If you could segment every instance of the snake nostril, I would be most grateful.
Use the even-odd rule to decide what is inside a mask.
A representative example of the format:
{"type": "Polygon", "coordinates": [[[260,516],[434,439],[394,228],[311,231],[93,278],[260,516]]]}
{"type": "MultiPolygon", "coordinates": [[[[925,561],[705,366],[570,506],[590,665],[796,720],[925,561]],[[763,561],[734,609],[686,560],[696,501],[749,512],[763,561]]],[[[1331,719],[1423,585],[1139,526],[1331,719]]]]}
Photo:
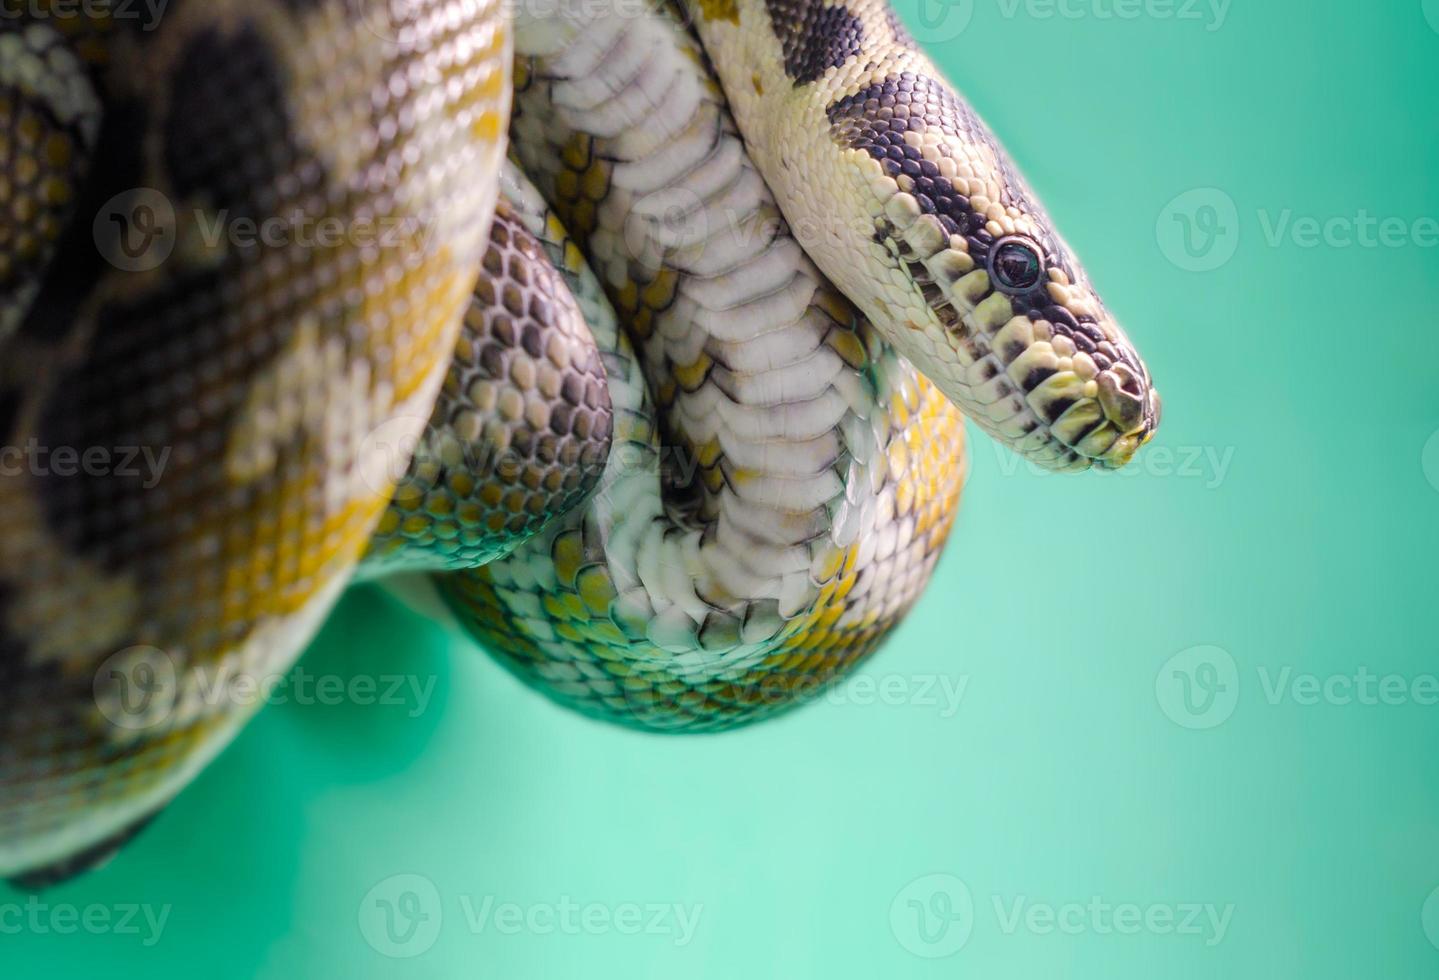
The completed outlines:
{"type": "Polygon", "coordinates": [[[1145,415],[1145,400],[1136,378],[1124,365],[1120,364],[1104,372],[1098,378],[1098,400],[1106,417],[1112,421],[1121,432],[1130,432],[1140,425],[1145,415]]]}
{"type": "Polygon", "coordinates": [[[1119,390],[1136,398],[1142,399],[1144,394],[1144,387],[1140,376],[1125,364],[1119,362],[1113,369],[1118,381],[1119,390]]]}

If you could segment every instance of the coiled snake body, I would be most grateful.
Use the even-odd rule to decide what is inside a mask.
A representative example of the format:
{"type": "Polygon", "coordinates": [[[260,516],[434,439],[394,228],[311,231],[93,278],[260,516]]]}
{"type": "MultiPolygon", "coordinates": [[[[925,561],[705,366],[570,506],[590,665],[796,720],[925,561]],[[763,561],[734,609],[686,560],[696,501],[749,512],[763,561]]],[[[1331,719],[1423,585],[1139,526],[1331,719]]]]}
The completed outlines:
{"type": "Polygon", "coordinates": [[[1122,465],[1155,430],[1159,406],[1144,366],[998,144],[878,0],[697,0],[685,10],[610,6],[507,17],[495,0],[175,0],[152,31],[100,14],[0,21],[0,420],[7,447],[42,447],[53,463],[4,467],[0,492],[0,874],[39,884],[91,867],[158,811],[232,738],[254,708],[222,694],[233,678],[272,675],[289,667],[349,580],[402,570],[430,572],[458,621],[512,670],[557,700],[594,715],[653,730],[719,730],[772,714],[852,667],[879,643],[921,592],[950,528],[965,474],[961,408],[986,431],[1034,461],[1059,469],[1122,465]],[[166,463],[149,477],[113,463],[130,446],[166,463]],[[61,467],[62,446],[88,462],[61,467]]]}

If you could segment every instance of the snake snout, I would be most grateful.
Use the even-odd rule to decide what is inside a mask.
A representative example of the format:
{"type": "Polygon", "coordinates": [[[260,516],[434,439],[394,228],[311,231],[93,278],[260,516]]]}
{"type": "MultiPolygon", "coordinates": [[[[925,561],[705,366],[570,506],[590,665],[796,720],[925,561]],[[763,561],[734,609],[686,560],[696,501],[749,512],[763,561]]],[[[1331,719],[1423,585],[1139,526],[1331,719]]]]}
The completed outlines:
{"type": "MultiPolygon", "coordinates": [[[[1161,403],[1142,360],[1112,320],[1080,320],[1052,308],[1045,319],[1036,320],[1022,335],[1033,340],[1010,364],[1011,378],[1025,377],[1020,386],[1021,405],[1033,418],[1014,447],[1053,469],[1072,470],[1095,466],[1114,470],[1126,464],[1158,428],[1161,403]]],[[[1006,343],[1014,335],[1013,322],[990,341],[1007,356],[1019,348],[1006,343]]],[[[1008,434],[1002,425],[998,432],[1001,438],[1008,434]]]]}
{"type": "Polygon", "coordinates": [[[1117,469],[1129,462],[1140,447],[1151,439],[1160,421],[1162,406],[1160,397],[1149,382],[1148,373],[1142,367],[1137,371],[1122,361],[1098,377],[1098,401],[1107,423],[1120,435],[1106,451],[1095,457],[1096,465],[1108,469],[1117,469]]]}

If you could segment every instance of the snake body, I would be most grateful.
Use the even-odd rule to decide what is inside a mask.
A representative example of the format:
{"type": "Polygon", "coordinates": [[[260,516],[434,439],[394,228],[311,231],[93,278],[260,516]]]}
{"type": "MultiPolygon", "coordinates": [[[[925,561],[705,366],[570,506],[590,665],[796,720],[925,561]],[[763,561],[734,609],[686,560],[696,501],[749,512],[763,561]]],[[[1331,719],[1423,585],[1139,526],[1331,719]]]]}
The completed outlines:
{"type": "Polygon", "coordinates": [[[480,0],[176,0],[153,33],[97,16],[8,20],[0,26],[0,183],[17,221],[0,236],[0,419],[10,446],[167,447],[169,466],[153,486],[122,472],[4,471],[0,496],[0,873],[36,885],[84,870],[115,851],[226,745],[255,708],[213,692],[233,677],[274,675],[294,661],[348,580],[426,570],[463,627],[528,683],[587,714],[655,731],[721,730],[774,713],[842,674],[874,649],[921,593],[950,529],[966,472],[961,408],[1005,444],[1052,468],[1122,465],[1153,432],[1159,409],[1146,369],[999,146],[877,0],[697,0],[691,7],[641,11],[594,5],[543,18],[480,0]],[[204,233],[218,221],[278,218],[289,233],[330,218],[346,229],[394,219],[400,244],[304,239],[240,243],[204,233]],[[137,188],[169,250],[152,266],[128,251],[137,188]],[[96,218],[130,204],[113,226],[96,218]],[[516,162],[502,166],[507,129],[516,162]]]}

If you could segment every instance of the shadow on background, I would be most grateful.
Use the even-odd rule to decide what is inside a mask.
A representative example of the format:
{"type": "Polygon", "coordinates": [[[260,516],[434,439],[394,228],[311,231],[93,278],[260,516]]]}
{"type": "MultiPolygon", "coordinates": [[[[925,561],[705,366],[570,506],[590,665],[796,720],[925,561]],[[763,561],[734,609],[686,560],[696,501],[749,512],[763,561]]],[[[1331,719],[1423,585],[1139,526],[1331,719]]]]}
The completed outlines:
{"type": "Polygon", "coordinates": [[[411,765],[427,748],[448,699],[450,676],[444,631],[406,612],[373,586],[348,591],[303,657],[240,736],[154,822],[106,867],[57,887],[34,893],[0,885],[5,976],[70,975],[64,964],[106,962],[115,976],[139,976],[171,963],[178,975],[219,966],[226,977],[261,974],[272,945],[281,937],[305,931],[295,896],[306,852],[315,842],[305,815],[338,787],[380,780],[411,765]],[[106,920],[99,930],[83,925],[87,911],[106,920]]]}
{"type": "Polygon", "coordinates": [[[408,768],[428,747],[449,702],[452,669],[445,630],[414,616],[392,601],[379,586],[365,585],[349,590],[289,677],[294,698],[274,708],[299,734],[296,739],[330,781],[361,783],[376,780],[408,768]]]}

